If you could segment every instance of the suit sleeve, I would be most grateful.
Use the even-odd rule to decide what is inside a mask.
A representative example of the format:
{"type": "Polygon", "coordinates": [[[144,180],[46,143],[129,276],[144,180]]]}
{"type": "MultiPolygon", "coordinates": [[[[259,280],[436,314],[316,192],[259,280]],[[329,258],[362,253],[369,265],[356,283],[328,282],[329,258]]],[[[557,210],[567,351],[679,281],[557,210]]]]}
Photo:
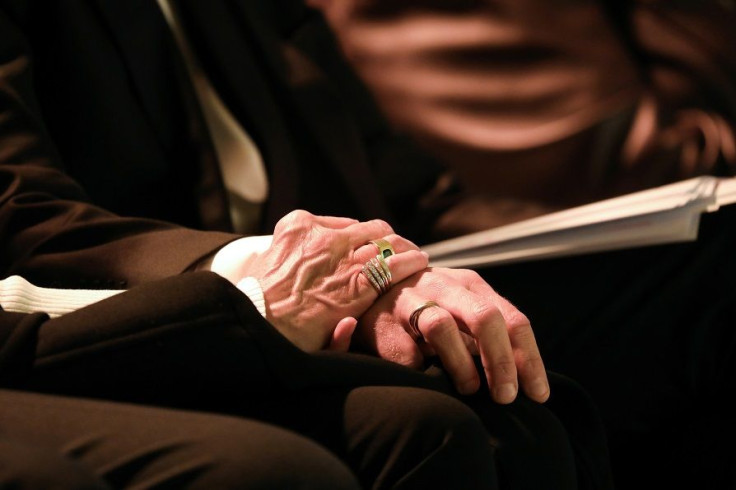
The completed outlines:
{"type": "Polygon", "coordinates": [[[197,231],[154,220],[122,218],[93,205],[82,188],[64,173],[62,163],[44,128],[43,119],[34,95],[32,57],[24,36],[0,10],[0,248],[0,275],[19,274],[38,285],[67,288],[123,288],[181,273],[197,261],[236,237],[229,234],[197,231]]]}
{"type": "Polygon", "coordinates": [[[269,324],[235,286],[213,272],[196,272],[153,281],[54,319],[44,314],[19,314],[0,311],[0,335],[11,331],[11,340],[0,352],[0,386],[50,393],[218,411],[235,412],[252,398],[313,389],[338,389],[369,385],[407,385],[452,392],[452,386],[445,374],[429,377],[420,372],[372,356],[324,351],[314,354],[301,351],[269,324]]]}

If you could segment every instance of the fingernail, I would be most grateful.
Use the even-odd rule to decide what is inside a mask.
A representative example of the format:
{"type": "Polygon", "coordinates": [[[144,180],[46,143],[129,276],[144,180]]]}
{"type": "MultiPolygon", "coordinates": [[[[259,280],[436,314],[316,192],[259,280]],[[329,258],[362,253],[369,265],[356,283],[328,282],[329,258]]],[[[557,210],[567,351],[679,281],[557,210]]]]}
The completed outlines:
{"type": "Polygon", "coordinates": [[[429,255],[428,253],[424,251],[420,251],[424,256],[428,261],[429,259],[429,255]]]}
{"type": "Polygon", "coordinates": [[[537,378],[531,381],[529,388],[531,395],[536,398],[546,398],[549,392],[549,388],[548,384],[544,378],[537,378]]]}
{"type": "Polygon", "coordinates": [[[509,403],[513,401],[517,394],[517,389],[515,385],[511,383],[505,383],[498,386],[494,389],[494,397],[497,402],[502,403],[509,403]]]}

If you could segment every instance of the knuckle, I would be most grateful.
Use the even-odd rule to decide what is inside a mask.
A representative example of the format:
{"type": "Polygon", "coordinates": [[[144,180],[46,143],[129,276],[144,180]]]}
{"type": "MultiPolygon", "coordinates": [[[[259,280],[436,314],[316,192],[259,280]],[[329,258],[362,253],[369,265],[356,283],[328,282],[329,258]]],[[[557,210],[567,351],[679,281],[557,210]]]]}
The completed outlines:
{"type": "Polygon", "coordinates": [[[314,215],[306,210],[299,209],[292,211],[292,214],[294,221],[299,222],[306,222],[314,220],[314,215]]]}
{"type": "Polygon", "coordinates": [[[371,221],[376,227],[382,229],[384,234],[389,234],[393,233],[393,230],[391,226],[385,221],[381,219],[375,219],[371,221]]]}
{"type": "Polygon", "coordinates": [[[531,327],[530,321],[527,316],[518,310],[513,311],[508,313],[505,318],[508,330],[512,332],[518,332],[524,330],[531,327]]]}
{"type": "Polygon", "coordinates": [[[529,353],[538,351],[534,332],[528,324],[522,324],[520,325],[508,326],[508,333],[513,345],[517,346],[521,351],[529,353]]]}
{"type": "Polygon", "coordinates": [[[479,282],[484,280],[481,277],[476,271],[467,269],[459,270],[459,273],[463,281],[467,283],[474,283],[479,282]]]}
{"type": "Polygon", "coordinates": [[[395,233],[392,233],[384,237],[394,248],[399,248],[407,250],[420,250],[418,246],[411,241],[395,233]]]}
{"type": "Polygon", "coordinates": [[[493,304],[486,302],[474,302],[471,307],[469,313],[470,317],[469,322],[478,327],[494,325],[502,316],[500,310],[493,304]]]}
{"type": "Polygon", "coordinates": [[[536,354],[528,355],[522,362],[523,369],[525,372],[529,372],[544,371],[544,364],[542,358],[537,352],[536,354]]]}
{"type": "Polygon", "coordinates": [[[504,380],[516,378],[516,365],[513,359],[504,356],[504,357],[493,361],[492,367],[495,378],[502,377],[504,380]]]}
{"type": "Polygon", "coordinates": [[[313,216],[312,214],[304,210],[298,209],[288,213],[279,220],[276,225],[275,230],[283,230],[285,231],[310,220],[313,216]]]}
{"type": "Polygon", "coordinates": [[[428,338],[436,338],[442,336],[455,327],[454,321],[451,315],[446,310],[436,307],[432,308],[429,308],[423,311],[419,324],[423,334],[428,338]]]}

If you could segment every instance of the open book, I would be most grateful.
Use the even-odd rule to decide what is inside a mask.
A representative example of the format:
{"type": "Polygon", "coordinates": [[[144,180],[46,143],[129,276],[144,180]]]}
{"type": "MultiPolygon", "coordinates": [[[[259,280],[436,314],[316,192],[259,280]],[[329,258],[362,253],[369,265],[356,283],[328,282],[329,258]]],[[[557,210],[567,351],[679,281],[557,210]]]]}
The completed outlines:
{"type": "Polygon", "coordinates": [[[716,211],[719,207],[736,202],[736,178],[722,178],[706,176],[691,179],[562,211],[424,246],[423,250],[429,253],[431,266],[471,268],[506,263],[668,243],[696,240],[701,213],[716,211]]]}

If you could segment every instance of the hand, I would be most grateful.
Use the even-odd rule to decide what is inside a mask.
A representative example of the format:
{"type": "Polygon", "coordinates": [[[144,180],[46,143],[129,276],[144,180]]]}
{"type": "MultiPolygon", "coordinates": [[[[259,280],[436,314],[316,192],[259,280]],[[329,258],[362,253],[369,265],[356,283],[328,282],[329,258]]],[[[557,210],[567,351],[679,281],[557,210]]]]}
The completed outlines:
{"type": "MultiPolygon", "coordinates": [[[[375,220],[362,223],[352,219],[318,216],[299,210],[290,213],[280,220],[275,227],[271,245],[264,252],[241,262],[235,260],[215,271],[235,284],[244,277],[251,276],[258,279],[263,289],[266,306],[266,317],[280,332],[297,346],[306,351],[315,351],[327,346],[337,326],[343,325],[346,318],[356,318],[363,314],[377,298],[378,294],[366,277],[361,272],[363,265],[377,254],[376,247],[368,241],[385,237],[392,245],[396,254],[386,259],[396,283],[425,268],[428,262],[426,253],[420,252],[413,243],[394,234],[390,226],[383,221],[375,220]]],[[[236,258],[238,253],[231,248],[229,254],[236,258]]]]}
{"type": "Polygon", "coordinates": [[[526,396],[543,403],[549,397],[549,387],[543,363],[528,319],[508,301],[496,293],[477,273],[467,270],[429,268],[397,284],[361,317],[356,337],[382,357],[407,366],[418,368],[423,364],[425,354],[437,354],[460,393],[469,394],[479,390],[480,380],[471,355],[479,353],[492,397],[499,403],[509,403],[516,398],[520,378],[526,396]],[[410,334],[409,317],[416,308],[430,300],[440,305],[425,309],[419,317],[418,328],[424,339],[414,339],[410,334]]]}

